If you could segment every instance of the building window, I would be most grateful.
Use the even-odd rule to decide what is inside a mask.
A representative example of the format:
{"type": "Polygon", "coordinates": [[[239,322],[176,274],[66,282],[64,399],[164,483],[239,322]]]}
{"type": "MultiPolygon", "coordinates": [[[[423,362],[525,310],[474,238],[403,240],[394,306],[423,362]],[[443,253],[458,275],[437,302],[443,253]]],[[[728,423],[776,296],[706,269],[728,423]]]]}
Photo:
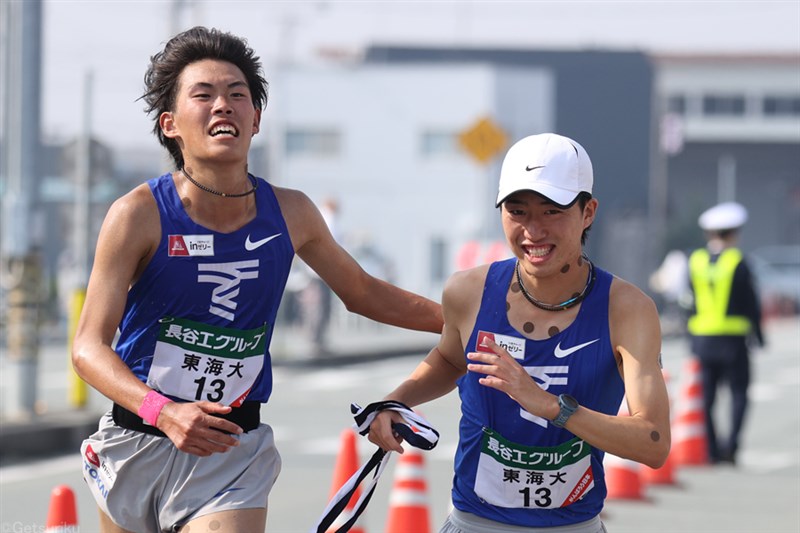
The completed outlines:
{"type": "Polygon", "coordinates": [[[667,102],[667,112],[682,115],[686,115],[686,97],[683,95],[674,95],[668,97],[667,102]]]}
{"type": "Polygon", "coordinates": [[[341,150],[341,136],[339,132],[335,130],[290,129],[289,129],[286,133],[285,144],[286,154],[289,156],[304,156],[327,157],[335,156],[339,154],[341,150]]]}
{"type": "Polygon", "coordinates": [[[740,116],[744,114],[745,108],[745,98],[741,95],[737,96],[731,95],[708,95],[703,97],[703,114],[713,116],[740,116]]]}
{"type": "Polygon", "coordinates": [[[436,157],[446,155],[452,155],[459,152],[458,138],[457,133],[450,131],[434,130],[424,131],[421,137],[421,142],[420,151],[424,157],[436,157]]]}
{"type": "Polygon", "coordinates": [[[435,282],[441,282],[446,280],[448,274],[448,270],[446,261],[447,243],[445,239],[440,237],[432,237],[430,241],[430,278],[435,282]]]}
{"type": "Polygon", "coordinates": [[[800,95],[791,96],[791,95],[784,96],[770,95],[763,98],[763,114],[770,117],[789,116],[800,116],[800,95]]]}

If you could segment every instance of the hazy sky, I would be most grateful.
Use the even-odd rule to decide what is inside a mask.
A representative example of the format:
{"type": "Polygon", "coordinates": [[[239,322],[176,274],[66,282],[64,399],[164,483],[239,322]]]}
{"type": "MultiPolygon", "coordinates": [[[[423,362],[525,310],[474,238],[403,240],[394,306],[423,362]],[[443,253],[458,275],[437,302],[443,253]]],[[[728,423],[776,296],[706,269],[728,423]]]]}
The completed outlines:
{"type": "MultiPolygon", "coordinates": [[[[83,79],[87,71],[93,72],[92,134],[117,148],[157,146],[139,97],[143,89],[142,79],[150,55],[159,50],[176,24],[181,30],[196,24],[216,27],[246,37],[264,62],[268,81],[271,69],[278,61],[317,62],[319,48],[331,48],[354,52],[371,43],[499,46],[568,49],[635,49],[652,52],[707,53],[800,53],[800,0],[771,1],[605,1],[414,1],[297,1],[289,2],[254,0],[184,0],[179,19],[171,17],[171,0],[44,0],[43,134],[47,140],[72,139],[80,130],[83,79]]],[[[274,98],[269,105],[281,105],[274,98]]]]}

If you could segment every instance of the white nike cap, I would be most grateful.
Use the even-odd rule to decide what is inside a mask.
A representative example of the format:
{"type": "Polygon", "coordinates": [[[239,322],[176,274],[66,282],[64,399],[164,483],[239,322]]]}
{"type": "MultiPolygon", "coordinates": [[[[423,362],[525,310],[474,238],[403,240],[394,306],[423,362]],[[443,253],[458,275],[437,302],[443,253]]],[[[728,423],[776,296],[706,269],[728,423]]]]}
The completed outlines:
{"type": "Polygon", "coordinates": [[[593,170],[589,156],[582,146],[572,139],[552,133],[545,133],[526,137],[518,141],[508,150],[502,165],[496,206],[498,207],[514,192],[526,190],[536,192],[562,207],[571,205],[582,191],[591,194],[593,183],[593,170]]]}
{"type": "Polygon", "coordinates": [[[707,210],[700,215],[698,222],[701,229],[708,231],[718,231],[735,229],[744,225],[749,217],[746,208],[737,202],[726,202],[717,205],[707,210]]]}

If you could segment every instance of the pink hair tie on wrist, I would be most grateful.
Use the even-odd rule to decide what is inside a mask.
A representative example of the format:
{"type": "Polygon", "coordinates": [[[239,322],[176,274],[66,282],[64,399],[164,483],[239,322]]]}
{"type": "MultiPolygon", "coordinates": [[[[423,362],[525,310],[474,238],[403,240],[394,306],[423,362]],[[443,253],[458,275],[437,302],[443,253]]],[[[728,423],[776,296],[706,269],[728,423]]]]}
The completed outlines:
{"type": "Polygon", "coordinates": [[[150,390],[145,396],[141,405],[138,410],[138,415],[148,424],[155,427],[159,415],[164,406],[165,405],[173,401],[154,390],[150,390]]]}

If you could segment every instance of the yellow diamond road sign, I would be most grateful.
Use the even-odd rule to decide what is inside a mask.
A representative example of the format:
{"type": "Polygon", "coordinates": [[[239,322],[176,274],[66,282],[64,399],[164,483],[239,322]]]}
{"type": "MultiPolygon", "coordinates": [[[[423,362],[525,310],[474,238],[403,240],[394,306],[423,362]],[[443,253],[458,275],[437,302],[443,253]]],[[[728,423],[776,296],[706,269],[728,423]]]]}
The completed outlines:
{"type": "Polygon", "coordinates": [[[481,163],[486,163],[494,157],[500,152],[504,150],[507,144],[507,137],[504,131],[489,118],[482,118],[476,123],[464,131],[459,136],[459,143],[468,153],[481,163]]]}

